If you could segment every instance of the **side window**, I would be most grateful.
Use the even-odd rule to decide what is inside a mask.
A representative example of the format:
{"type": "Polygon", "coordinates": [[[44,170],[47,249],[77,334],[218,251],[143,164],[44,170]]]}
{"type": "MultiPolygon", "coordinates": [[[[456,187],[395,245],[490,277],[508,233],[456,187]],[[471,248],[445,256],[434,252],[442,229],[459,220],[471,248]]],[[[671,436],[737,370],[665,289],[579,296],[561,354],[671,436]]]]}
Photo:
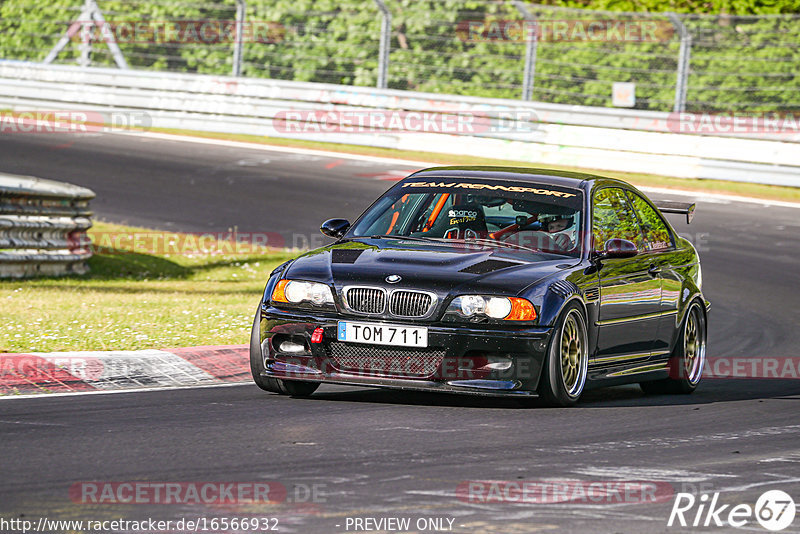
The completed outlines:
{"type": "Polygon", "coordinates": [[[640,196],[628,191],[627,193],[642,227],[645,239],[645,250],[660,250],[670,248],[673,244],[672,236],[667,226],[657,211],[640,196]]]}
{"type": "Polygon", "coordinates": [[[619,238],[631,241],[641,250],[643,245],[643,239],[638,223],[622,190],[618,188],[603,188],[596,192],[593,199],[593,223],[594,247],[596,251],[602,249],[606,241],[613,238],[619,238]]]}

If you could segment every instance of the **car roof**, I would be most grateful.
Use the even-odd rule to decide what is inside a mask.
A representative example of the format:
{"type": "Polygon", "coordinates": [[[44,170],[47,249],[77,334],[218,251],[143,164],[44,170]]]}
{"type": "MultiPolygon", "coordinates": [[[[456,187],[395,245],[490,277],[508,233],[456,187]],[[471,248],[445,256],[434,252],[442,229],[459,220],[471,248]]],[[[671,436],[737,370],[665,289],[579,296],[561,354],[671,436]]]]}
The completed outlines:
{"type": "Polygon", "coordinates": [[[501,166],[448,166],[423,169],[411,175],[406,179],[433,178],[478,178],[488,180],[527,181],[542,184],[548,184],[580,189],[590,189],[595,182],[612,183],[630,185],[621,180],[585,173],[549,169],[501,166]]]}

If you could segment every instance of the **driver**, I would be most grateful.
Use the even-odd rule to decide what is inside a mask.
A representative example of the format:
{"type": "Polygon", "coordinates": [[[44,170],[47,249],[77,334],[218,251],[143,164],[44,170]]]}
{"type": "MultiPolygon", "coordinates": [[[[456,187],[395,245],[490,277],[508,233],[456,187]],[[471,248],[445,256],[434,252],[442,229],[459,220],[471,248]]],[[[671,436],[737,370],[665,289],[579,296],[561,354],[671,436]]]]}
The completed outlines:
{"type": "Polygon", "coordinates": [[[572,225],[573,219],[572,217],[559,217],[548,222],[547,227],[547,231],[550,233],[556,233],[564,231],[572,225]]]}
{"type": "Polygon", "coordinates": [[[568,250],[573,247],[573,243],[571,237],[565,233],[559,233],[565,231],[573,225],[573,217],[559,217],[550,220],[546,226],[546,231],[550,234],[558,234],[553,236],[554,241],[561,250],[568,250]]]}

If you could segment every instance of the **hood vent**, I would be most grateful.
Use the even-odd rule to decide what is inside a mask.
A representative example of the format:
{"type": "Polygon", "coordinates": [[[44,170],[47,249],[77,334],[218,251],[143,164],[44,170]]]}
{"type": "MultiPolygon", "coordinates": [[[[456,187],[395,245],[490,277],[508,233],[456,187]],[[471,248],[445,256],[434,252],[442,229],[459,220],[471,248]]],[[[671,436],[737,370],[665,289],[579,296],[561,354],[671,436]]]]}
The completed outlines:
{"type": "Polygon", "coordinates": [[[359,257],[364,251],[364,249],[333,249],[331,253],[331,262],[335,264],[354,264],[359,257]]]}
{"type": "Polygon", "coordinates": [[[600,295],[600,291],[599,287],[593,287],[584,289],[584,296],[587,301],[594,301],[598,300],[600,295]]]}
{"type": "Polygon", "coordinates": [[[502,269],[519,265],[519,263],[493,259],[488,259],[465,268],[458,272],[481,275],[502,269]]]}
{"type": "Polygon", "coordinates": [[[576,294],[580,292],[578,287],[574,283],[564,280],[559,280],[551,284],[549,288],[550,290],[563,298],[566,298],[572,294],[576,294]]]}

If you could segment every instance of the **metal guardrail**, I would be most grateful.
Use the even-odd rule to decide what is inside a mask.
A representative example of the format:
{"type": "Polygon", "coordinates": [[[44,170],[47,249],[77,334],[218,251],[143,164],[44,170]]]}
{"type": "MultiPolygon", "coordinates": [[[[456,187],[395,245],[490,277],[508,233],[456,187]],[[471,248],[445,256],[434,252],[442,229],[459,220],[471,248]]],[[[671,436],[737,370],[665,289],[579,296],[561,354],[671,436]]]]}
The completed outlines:
{"type": "Polygon", "coordinates": [[[70,184],[32,177],[0,174],[0,278],[18,278],[32,276],[55,276],[69,274],[82,274],[88,271],[87,261],[92,254],[91,242],[85,232],[92,226],[89,201],[96,196],[91,190],[70,184]]]}
{"type": "Polygon", "coordinates": [[[800,134],[777,135],[756,131],[727,135],[704,135],[676,133],[669,113],[533,103],[514,100],[435,94],[315,83],[128,70],[85,68],[0,61],[0,107],[21,110],[73,110],[142,115],[139,126],[159,127],[301,139],[441,153],[481,155],[524,162],[631,172],[650,172],[674,177],[719,179],[800,187],[800,134]],[[447,114],[472,120],[477,130],[458,134],[406,131],[389,127],[374,133],[352,133],[344,129],[323,131],[312,127],[314,119],[300,119],[300,128],[286,128],[286,112],[313,112],[318,114],[344,112],[384,113],[389,112],[447,114]]]}
{"type": "MultiPolygon", "coordinates": [[[[0,60],[0,79],[6,87],[0,87],[3,102],[14,103],[14,97],[34,102],[40,93],[44,100],[106,105],[122,109],[129,107],[138,109],[212,112],[259,117],[270,117],[270,108],[286,110],[303,103],[455,113],[460,111],[478,113],[494,118],[515,114],[530,117],[540,123],[670,133],[674,133],[669,122],[677,116],[667,112],[531,102],[509,99],[440,94],[321,83],[280,80],[102,68],[89,68],[0,60]],[[231,102],[223,102],[223,96],[235,96],[241,110],[230,110],[231,102]],[[147,97],[159,99],[159,107],[150,107],[147,97]],[[91,90],[92,94],[79,94],[91,90]]],[[[759,132],[740,132],[720,133],[719,136],[769,140],[774,138],[759,132]]],[[[781,141],[800,142],[800,134],[784,136],[781,141]]]]}
{"type": "Polygon", "coordinates": [[[24,5],[24,0],[8,0],[0,24],[0,52],[5,59],[167,71],[334,83],[440,93],[451,93],[596,106],[619,106],[662,111],[708,111],[746,113],[792,112],[800,109],[800,81],[794,74],[800,65],[800,14],[765,14],[775,9],[751,6],[763,15],[735,15],[750,10],[741,6],[719,14],[634,12],[612,11],[539,4],[525,0],[487,0],[420,2],[393,0],[339,0],[331,10],[315,2],[276,2],[272,0],[190,0],[112,2],[108,0],[60,0],[41,9],[14,9],[8,2],[24,5]]]}

